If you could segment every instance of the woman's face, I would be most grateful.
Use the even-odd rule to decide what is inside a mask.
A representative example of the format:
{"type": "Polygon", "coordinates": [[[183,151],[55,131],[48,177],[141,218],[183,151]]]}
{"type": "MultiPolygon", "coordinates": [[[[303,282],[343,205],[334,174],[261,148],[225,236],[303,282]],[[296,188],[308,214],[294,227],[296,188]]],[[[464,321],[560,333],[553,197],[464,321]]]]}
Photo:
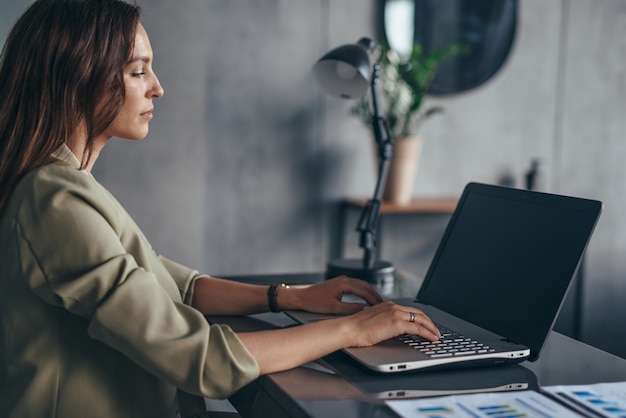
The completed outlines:
{"type": "Polygon", "coordinates": [[[153,116],[153,99],[160,97],[165,93],[152,68],[153,54],[147,33],[142,25],[138,24],[132,57],[123,70],[123,75],[125,86],[125,101],[117,116],[104,132],[107,138],[114,137],[137,140],[142,139],[149,133],[149,122],[153,116]]]}

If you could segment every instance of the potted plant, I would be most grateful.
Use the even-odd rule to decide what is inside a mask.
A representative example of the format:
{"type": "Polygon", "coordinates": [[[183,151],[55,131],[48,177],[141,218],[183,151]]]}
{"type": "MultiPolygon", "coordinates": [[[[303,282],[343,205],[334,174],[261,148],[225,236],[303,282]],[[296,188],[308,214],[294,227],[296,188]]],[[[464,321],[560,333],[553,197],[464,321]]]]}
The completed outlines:
{"type": "MultiPolygon", "coordinates": [[[[428,88],[439,66],[446,57],[463,52],[467,49],[459,44],[450,44],[428,53],[418,44],[414,44],[411,55],[407,58],[403,58],[394,50],[379,42],[381,51],[380,68],[380,79],[383,102],[383,110],[391,136],[394,138],[394,152],[386,185],[383,200],[399,204],[405,204],[410,202],[422,141],[417,134],[419,129],[428,118],[444,110],[441,106],[424,107],[424,102],[428,88]]],[[[367,96],[360,99],[350,110],[351,114],[360,118],[368,127],[372,126],[372,112],[370,98],[367,96]]]]}

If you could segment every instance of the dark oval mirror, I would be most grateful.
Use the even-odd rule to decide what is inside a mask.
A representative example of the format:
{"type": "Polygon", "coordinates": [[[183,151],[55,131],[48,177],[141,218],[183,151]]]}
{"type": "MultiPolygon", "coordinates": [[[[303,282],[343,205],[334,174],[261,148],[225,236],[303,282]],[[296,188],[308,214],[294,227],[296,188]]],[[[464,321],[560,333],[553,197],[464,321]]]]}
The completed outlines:
{"type": "Polygon", "coordinates": [[[381,0],[379,27],[383,41],[401,54],[407,54],[413,42],[420,44],[426,52],[431,52],[443,46],[453,43],[465,44],[469,50],[465,53],[449,57],[442,62],[428,90],[430,95],[449,95],[466,91],[475,88],[490,79],[504,64],[514,42],[517,23],[517,0],[381,0]]]}

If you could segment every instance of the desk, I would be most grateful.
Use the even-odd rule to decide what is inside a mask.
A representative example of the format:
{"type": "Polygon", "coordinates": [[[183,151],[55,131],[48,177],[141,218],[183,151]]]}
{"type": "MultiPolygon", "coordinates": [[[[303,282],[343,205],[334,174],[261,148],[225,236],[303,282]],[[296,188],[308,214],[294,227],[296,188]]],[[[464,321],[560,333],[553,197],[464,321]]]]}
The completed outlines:
{"type": "MultiPolygon", "coordinates": [[[[379,221],[377,227],[377,258],[380,258],[380,252],[382,240],[382,226],[384,218],[390,216],[407,215],[442,214],[452,214],[458,202],[458,197],[425,197],[413,199],[409,204],[401,205],[382,202],[380,209],[379,221]]],[[[349,214],[354,211],[359,211],[359,215],[368,202],[368,199],[348,198],[342,201],[340,207],[338,235],[338,252],[331,258],[342,258],[346,241],[346,229],[349,214]]],[[[357,224],[355,220],[354,224],[355,228],[357,224]]]]}
{"type": "MultiPolygon", "coordinates": [[[[580,342],[556,332],[552,332],[538,361],[521,363],[521,365],[439,372],[418,372],[395,376],[372,374],[348,361],[339,353],[332,354],[317,362],[283,372],[262,376],[229,398],[231,402],[243,417],[340,417],[344,418],[397,417],[384,403],[383,396],[394,395],[398,390],[399,384],[412,385],[414,391],[439,390],[450,388],[456,384],[481,383],[493,387],[494,382],[509,378],[519,383],[526,383],[529,389],[537,389],[541,386],[553,385],[586,384],[621,381],[626,380],[626,360],[580,342]],[[381,387],[388,386],[388,393],[368,392],[368,386],[373,380],[381,387]]],[[[249,331],[289,326],[295,323],[285,315],[269,313],[250,317],[216,317],[209,320],[228,324],[238,331],[249,331]]],[[[322,281],[323,274],[299,274],[279,276],[261,276],[237,279],[248,282],[263,283],[282,281],[290,284],[322,281]]]]}

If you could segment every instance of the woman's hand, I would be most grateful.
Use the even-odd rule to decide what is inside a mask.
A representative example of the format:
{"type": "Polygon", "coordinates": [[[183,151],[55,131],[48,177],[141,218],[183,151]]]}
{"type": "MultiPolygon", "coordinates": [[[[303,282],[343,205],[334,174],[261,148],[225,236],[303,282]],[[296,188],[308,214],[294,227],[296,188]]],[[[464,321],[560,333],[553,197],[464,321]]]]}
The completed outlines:
{"type": "Polygon", "coordinates": [[[369,305],[375,305],[382,302],[382,298],[372,286],[363,280],[349,278],[345,276],[341,276],[330,280],[304,288],[299,288],[295,287],[287,289],[280,289],[277,297],[278,305],[284,309],[296,309],[319,313],[334,314],[350,314],[358,312],[362,310],[369,305]],[[367,303],[353,302],[345,302],[341,300],[344,295],[353,295],[361,298],[367,303]]]}
{"type": "Polygon", "coordinates": [[[357,347],[364,347],[373,345],[384,340],[404,334],[419,335],[431,341],[437,341],[441,336],[437,328],[428,316],[422,311],[416,308],[398,305],[390,301],[386,301],[375,306],[367,307],[360,312],[336,320],[345,322],[347,330],[352,337],[352,341],[348,346],[357,347]]]}
{"type": "MultiPolygon", "coordinates": [[[[352,315],[343,316],[333,319],[323,320],[300,326],[283,328],[277,330],[242,333],[237,334],[259,364],[261,374],[270,373],[289,369],[320,358],[339,349],[351,347],[366,347],[403,334],[419,335],[431,341],[437,341],[441,336],[432,321],[419,309],[398,305],[386,300],[373,306],[362,306],[360,311],[352,315]]],[[[323,290],[327,287],[334,289],[337,284],[333,284],[329,281],[319,285],[323,290]]],[[[345,280],[339,279],[338,283],[345,280]]]]}

